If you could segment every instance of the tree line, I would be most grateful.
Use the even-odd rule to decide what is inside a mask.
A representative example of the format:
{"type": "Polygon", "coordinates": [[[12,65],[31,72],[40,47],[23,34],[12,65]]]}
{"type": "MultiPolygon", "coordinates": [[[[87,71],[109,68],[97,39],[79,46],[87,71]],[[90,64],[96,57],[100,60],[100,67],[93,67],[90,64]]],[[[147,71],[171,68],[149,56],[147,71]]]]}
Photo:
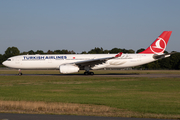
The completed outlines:
{"type": "MultiPolygon", "coordinates": [[[[96,47],[95,48],[88,51],[89,52],[84,51],[80,53],[76,53],[72,50],[64,50],[66,49],[60,50],[55,50],[53,51],[49,50],[46,52],[39,50],[35,51],[31,50],[27,52],[23,52],[21,53],[17,47],[8,47],[3,55],[1,53],[0,56],[0,64],[8,58],[13,56],[20,55],[25,55],[30,54],[28,55],[41,54],[103,54],[107,53],[112,54],[112,53],[116,54],[120,52],[127,53],[135,53],[135,51],[131,49],[127,50],[128,49],[114,48],[110,50],[105,50],[101,47],[102,48],[96,47]]],[[[163,59],[150,63],[143,65],[135,67],[133,68],[136,69],[170,69],[179,70],[180,68],[180,53],[177,52],[177,53],[171,55],[170,57],[163,59]]],[[[136,53],[142,52],[146,49],[142,48],[136,51],[136,53]]],[[[167,53],[167,51],[164,52],[167,53]]]]}

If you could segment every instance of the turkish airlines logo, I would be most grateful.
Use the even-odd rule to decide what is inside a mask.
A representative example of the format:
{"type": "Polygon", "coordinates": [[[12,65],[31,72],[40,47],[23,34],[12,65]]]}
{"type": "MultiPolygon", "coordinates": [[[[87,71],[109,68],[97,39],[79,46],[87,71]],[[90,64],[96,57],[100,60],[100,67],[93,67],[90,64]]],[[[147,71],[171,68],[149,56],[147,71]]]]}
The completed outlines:
{"type": "Polygon", "coordinates": [[[163,38],[158,37],[156,41],[150,46],[151,51],[154,53],[163,53],[166,47],[166,43],[163,38]]]}

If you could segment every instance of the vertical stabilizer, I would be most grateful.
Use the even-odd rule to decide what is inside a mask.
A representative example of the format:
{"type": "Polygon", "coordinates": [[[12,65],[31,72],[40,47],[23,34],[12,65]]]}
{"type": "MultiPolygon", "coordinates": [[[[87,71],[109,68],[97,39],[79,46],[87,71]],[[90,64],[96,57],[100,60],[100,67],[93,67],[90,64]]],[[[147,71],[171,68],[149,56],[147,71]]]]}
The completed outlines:
{"type": "Polygon", "coordinates": [[[172,31],[165,31],[153,42],[147,49],[140,53],[138,54],[160,54],[164,53],[164,51],[166,48],[168,42],[171,35],[172,31]]]}

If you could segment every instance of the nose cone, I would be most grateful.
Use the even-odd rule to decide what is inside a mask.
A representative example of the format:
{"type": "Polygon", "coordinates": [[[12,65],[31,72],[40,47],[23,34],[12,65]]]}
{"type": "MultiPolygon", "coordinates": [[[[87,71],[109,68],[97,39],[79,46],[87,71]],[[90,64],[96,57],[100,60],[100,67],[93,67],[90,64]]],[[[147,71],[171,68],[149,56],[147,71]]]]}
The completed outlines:
{"type": "Polygon", "coordinates": [[[7,66],[7,61],[4,61],[2,64],[5,66],[7,66]]]}
{"type": "Polygon", "coordinates": [[[7,67],[11,67],[12,66],[10,62],[8,61],[4,61],[2,64],[7,67]]]}

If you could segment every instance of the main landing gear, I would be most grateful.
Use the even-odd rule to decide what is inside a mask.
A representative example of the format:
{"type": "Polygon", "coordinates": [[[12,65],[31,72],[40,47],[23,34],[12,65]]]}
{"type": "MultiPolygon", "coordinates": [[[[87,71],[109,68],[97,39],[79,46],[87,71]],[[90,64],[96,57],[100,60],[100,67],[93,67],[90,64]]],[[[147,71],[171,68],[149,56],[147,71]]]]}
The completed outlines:
{"type": "Polygon", "coordinates": [[[84,72],[84,75],[94,75],[94,72],[91,72],[87,71],[89,72],[84,72]]]}
{"type": "Polygon", "coordinates": [[[19,71],[18,75],[21,76],[22,74],[21,69],[17,70],[19,71]]]}
{"type": "Polygon", "coordinates": [[[84,68],[85,70],[84,75],[94,75],[94,72],[89,72],[90,68],[90,66],[85,66],[84,68]]]}

